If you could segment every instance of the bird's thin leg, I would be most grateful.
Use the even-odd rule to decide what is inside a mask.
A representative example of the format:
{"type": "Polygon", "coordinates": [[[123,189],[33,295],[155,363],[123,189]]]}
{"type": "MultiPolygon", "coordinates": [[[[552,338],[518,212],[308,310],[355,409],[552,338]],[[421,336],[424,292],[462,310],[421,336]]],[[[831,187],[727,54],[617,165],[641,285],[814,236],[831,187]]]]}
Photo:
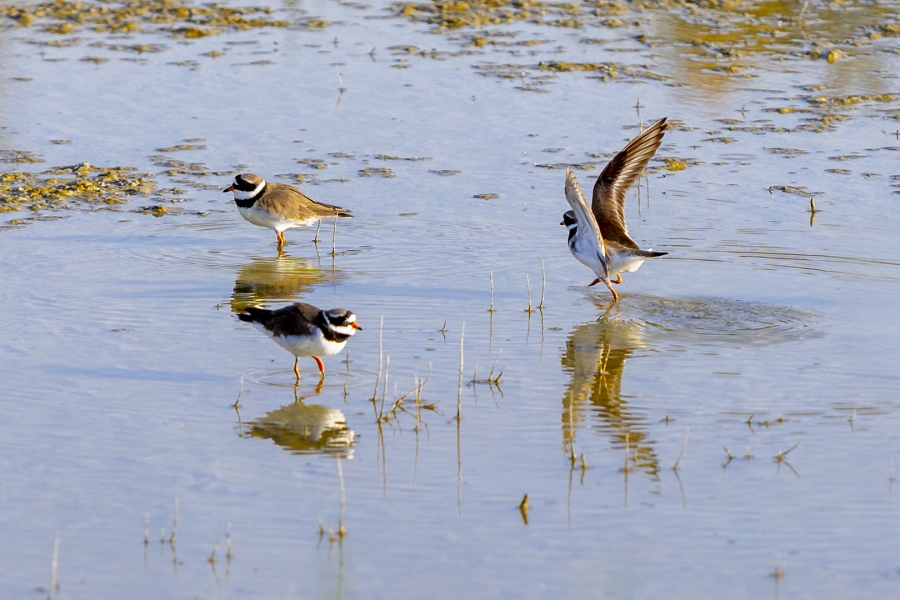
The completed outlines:
{"type": "Polygon", "coordinates": [[[278,231],[280,232],[277,232],[277,242],[278,250],[281,251],[286,242],[285,241],[284,235],[282,231],[278,231]]]}
{"type": "Polygon", "coordinates": [[[608,288],[612,294],[614,301],[618,301],[618,295],[609,282],[605,282],[608,288]]]}
{"type": "Polygon", "coordinates": [[[611,283],[617,284],[621,284],[623,282],[621,277],[621,273],[617,274],[617,275],[616,279],[610,279],[611,283]]]}
{"type": "Polygon", "coordinates": [[[300,378],[300,374],[298,362],[300,360],[297,358],[295,358],[294,371],[297,380],[299,383],[300,378]]]}
{"type": "Polygon", "coordinates": [[[323,377],[325,373],[324,364],[320,358],[316,356],[312,356],[312,357],[316,362],[319,369],[320,373],[323,377]]]}
{"type": "Polygon", "coordinates": [[[590,287],[596,285],[596,284],[601,282],[602,281],[598,278],[597,278],[587,286],[590,287]]]}

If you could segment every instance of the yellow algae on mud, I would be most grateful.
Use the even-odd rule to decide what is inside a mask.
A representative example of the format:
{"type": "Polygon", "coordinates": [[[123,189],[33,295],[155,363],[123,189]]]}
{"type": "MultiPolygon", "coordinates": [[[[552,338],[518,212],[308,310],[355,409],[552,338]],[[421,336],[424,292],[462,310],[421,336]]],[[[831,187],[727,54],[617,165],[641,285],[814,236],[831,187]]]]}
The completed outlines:
{"type": "Polygon", "coordinates": [[[138,31],[162,32],[172,36],[193,39],[221,33],[227,29],[247,29],[265,27],[287,27],[291,22],[261,16],[271,14],[272,9],[267,7],[235,7],[212,3],[194,6],[177,0],[123,0],[116,2],[72,2],[63,0],[30,5],[11,5],[0,9],[0,15],[13,20],[20,26],[41,25],[44,31],[62,35],[69,34],[84,28],[90,28],[95,31],[120,33],[138,31]]]}
{"type": "MultiPolygon", "coordinates": [[[[151,175],[137,173],[135,169],[128,167],[96,167],[84,162],[70,166],[57,167],[37,173],[18,171],[0,172],[0,212],[9,212],[29,209],[33,211],[70,209],[99,204],[113,205],[126,202],[129,197],[150,195],[157,187],[151,175]]],[[[18,156],[10,156],[11,152],[3,151],[0,155],[0,162],[14,162],[18,156]]]]}

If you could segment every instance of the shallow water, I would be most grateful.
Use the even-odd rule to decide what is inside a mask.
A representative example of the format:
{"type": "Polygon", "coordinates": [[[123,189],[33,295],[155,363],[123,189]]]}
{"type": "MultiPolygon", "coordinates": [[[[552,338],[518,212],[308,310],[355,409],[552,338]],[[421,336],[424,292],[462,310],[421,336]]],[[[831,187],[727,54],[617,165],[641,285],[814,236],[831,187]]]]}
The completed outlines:
{"type": "Polygon", "coordinates": [[[684,13],[646,11],[642,27],[554,28],[523,21],[495,28],[547,44],[473,46],[461,32],[430,33],[427,25],[391,15],[386,6],[321,3],[278,6],[277,18],[329,20],[325,29],[265,28],[186,40],[150,33],[76,33],[84,40],[67,48],[27,43],[61,39],[32,26],[0,30],[0,150],[30,151],[45,163],[0,164],[0,171],[38,171],[83,163],[150,173],[157,191],[125,202],[5,213],[0,233],[1,377],[0,526],[1,591],[7,598],[47,595],[55,537],[59,535],[57,597],[518,597],[891,597],[900,583],[893,464],[900,420],[896,359],[898,323],[897,99],[826,105],[814,98],[897,93],[898,42],[890,36],[843,48],[848,55],[833,63],[769,51],[752,55],[754,78],[709,68],[729,59],[695,55],[684,13]],[[640,127],[664,115],[675,121],[640,189],[628,196],[627,219],[637,243],[670,253],[625,277],[617,304],[567,252],[562,168],[571,163],[584,187],[640,127]],[[260,301],[279,307],[290,300],[352,309],[364,328],[340,355],[328,359],[322,387],[308,358],[295,390],[291,356],[233,314],[260,301]],[[246,224],[222,190],[239,169],[302,185],[310,197],[352,209],[356,218],[313,230],[289,230],[286,256],[276,257],[274,233],[246,224]],[[546,72],[536,66],[548,61],[617,62],[667,77],[592,79],[596,72],[546,72]],[[393,403],[427,377],[417,410],[414,390],[393,413],[393,403]],[[165,46],[142,55],[115,48],[139,43],[165,46]],[[654,48],[633,38],[638,29],[661,43],[654,48]],[[521,74],[511,79],[494,76],[498,65],[521,74]],[[390,364],[379,372],[379,347],[390,364]]]}

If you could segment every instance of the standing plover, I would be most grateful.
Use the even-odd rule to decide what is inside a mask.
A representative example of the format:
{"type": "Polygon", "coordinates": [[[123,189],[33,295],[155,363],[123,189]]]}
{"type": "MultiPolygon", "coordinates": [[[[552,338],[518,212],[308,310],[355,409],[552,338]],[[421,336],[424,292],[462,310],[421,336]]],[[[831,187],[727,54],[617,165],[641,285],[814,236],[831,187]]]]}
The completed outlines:
{"type": "Polygon", "coordinates": [[[268,183],[260,177],[254,174],[245,173],[236,176],[232,184],[222,192],[233,192],[234,200],[242,217],[250,223],[277,231],[277,246],[280,253],[285,242],[283,231],[290,228],[306,226],[328,217],[352,217],[351,212],[342,208],[314,201],[293,186],[277,183],[268,183]]]}
{"type": "Polygon", "coordinates": [[[298,361],[300,357],[312,357],[316,362],[322,377],[324,377],[324,364],[319,357],[334,355],[341,351],[350,337],[361,328],[357,323],[355,314],[347,310],[339,308],[323,310],[309,304],[297,303],[274,311],[250,306],[237,316],[240,320],[250,323],[295,356],[294,372],[299,382],[300,376],[298,361]]]}

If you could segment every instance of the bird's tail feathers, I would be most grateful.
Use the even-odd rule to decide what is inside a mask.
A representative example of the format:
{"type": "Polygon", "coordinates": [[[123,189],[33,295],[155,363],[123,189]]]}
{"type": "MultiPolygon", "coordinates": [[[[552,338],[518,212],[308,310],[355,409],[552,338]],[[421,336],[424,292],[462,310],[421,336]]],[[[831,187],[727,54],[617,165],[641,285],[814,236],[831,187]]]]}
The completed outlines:
{"type": "Polygon", "coordinates": [[[245,322],[265,324],[274,312],[272,310],[255,307],[249,307],[237,315],[240,320],[245,322]]]}

